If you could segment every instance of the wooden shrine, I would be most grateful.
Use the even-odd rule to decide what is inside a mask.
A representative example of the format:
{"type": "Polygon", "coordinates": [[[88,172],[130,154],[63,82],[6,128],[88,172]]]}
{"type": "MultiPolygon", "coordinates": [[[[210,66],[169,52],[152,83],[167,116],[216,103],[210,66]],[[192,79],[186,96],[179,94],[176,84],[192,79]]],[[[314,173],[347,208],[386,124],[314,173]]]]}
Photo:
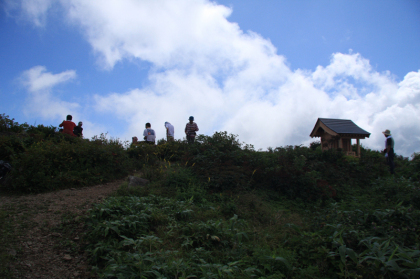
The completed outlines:
{"type": "Polygon", "coordinates": [[[323,118],[318,118],[318,119],[310,135],[312,137],[320,137],[321,141],[322,152],[331,149],[340,149],[347,155],[351,156],[360,157],[360,139],[370,138],[370,133],[362,129],[358,126],[351,120],[337,119],[323,118]],[[357,152],[352,151],[352,147],[351,140],[356,138],[357,148],[357,152]]]}

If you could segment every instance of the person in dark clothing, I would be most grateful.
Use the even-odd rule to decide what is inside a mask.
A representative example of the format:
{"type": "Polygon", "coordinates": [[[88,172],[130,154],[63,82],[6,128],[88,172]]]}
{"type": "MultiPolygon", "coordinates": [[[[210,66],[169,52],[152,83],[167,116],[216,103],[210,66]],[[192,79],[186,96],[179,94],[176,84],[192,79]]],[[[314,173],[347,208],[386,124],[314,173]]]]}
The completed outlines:
{"type": "Polygon", "coordinates": [[[77,137],[83,137],[83,130],[82,126],[83,124],[84,123],[80,122],[79,121],[78,126],[74,127],[73,132],[77,137]]]}
{"type": "Polygon", "coordinates": [[[381,133],[383,133],[386,139],[385,142],[385,150],[384,148],[385,155],[387,162],[390,167],[390,170],[391,174],[394,174],[395,165],[394,160],[395,155],[394,150],[394,145],[395,143],[390,131],[388,129],[381,133]]]}
{"type": "Polygon", "coordinates": [[[197,125],[194,121],[194,117],[192,116],[189,117],[189,122],[187,123],[185,128],[185,132],[187,139],[188,143],[190,144],[194,143],[195,138],[196,134],[196,130],[197,132],[199,129],[197,125]]]}

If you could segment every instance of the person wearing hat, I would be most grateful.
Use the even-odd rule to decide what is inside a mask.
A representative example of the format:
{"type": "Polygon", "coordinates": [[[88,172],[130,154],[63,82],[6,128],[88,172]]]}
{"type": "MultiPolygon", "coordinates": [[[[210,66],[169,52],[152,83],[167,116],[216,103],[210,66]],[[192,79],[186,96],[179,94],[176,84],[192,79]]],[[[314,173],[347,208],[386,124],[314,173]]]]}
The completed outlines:
{"type": "Polygon", "coordinates": [[[197,125],[194,121],[194,117],[192,116],[189,117],[189,122],[187,123],[185,128],[185,132],[187,139],[188,143],[190,144],[194,143],[195,138],[196,134],[196,130],[197,132],[199,129],[197,125]]]}
{"type": "Polygon", "coordinates": [[[391,174],[394,174],[394,167],[395,169],[394,158],[395,155],[394,150],[394,145],[395,143],[393,138],[392,137],[390,130],[386,129],[388,130],[386,130],[382,132],[386,138],[385,142],[385,146],[384,153],[385,151],[385,156],[390,167],[390,170],[391,174]]]}
{"type": "Polygon", "coordinates": [[[173,141],[174,139],[174,127],[171,123],[167,122],[166,121],[164,125],[166,129],[167,141],[170,142],[168,141],[173,141]]]}

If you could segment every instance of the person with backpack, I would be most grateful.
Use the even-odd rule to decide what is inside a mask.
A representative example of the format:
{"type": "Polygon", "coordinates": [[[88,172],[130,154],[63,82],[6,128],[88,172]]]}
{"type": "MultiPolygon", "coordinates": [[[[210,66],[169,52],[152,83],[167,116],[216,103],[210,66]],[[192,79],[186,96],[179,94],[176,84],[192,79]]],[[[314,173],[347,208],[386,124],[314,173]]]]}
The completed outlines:
{"type": "Polygon", "coordinates": [[[194,143],[195,138],[196,134],[196,130],[197,132],[199,129],[197,125],[194,121],[194,117],[192,116],[189,117],[189,122],[187,123],[185,128],[185,132],[187,139],[188,143],[190,144],[194,143]]]}
{"type": "Polygon", "coordinates": [[[390,167],[390,171],[392,175],[393,174],[395,173],[394,170],[395,166],[394,159],[395,155],[394,150],[394,145],[395,143],[390,131],[388,129],[381,133],[383,133],[386,139],[385,142],[385,147],[384,151],[387,162],[390,167]]]}
{"type": "Polygon", "coordinates": [[[151,130],[151,125],[150,123],[146,123],[145,127],[146,127],[143,134],[144,138],[145,141],[150,144],[155,144],[155,139],[156,137],[155,132],[152,128],[151,130]]]}
{"type": "Polygon", "coordinates": [[[73,132],[73,131],[76,126],[77,125],[73,122],[72,121],[72,115],[67,115],[66,120],[62,122],[59,126],[59,127],[63,127],[62,133],[67,134],[74,137],[76,136],[73,132]]]}

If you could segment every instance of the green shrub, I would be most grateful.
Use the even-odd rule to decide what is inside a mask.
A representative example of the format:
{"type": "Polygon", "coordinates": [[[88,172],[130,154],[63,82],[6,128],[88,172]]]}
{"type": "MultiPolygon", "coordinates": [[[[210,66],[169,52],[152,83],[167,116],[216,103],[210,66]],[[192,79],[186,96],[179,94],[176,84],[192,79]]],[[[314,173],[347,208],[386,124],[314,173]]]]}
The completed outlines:
{"type": "Polygon", "coordinates": [[[16,155],[20,154],[25,151],[25,145],[21,137],[14,135],[4,136],[6,135],[0,135],[0,160],[8,161],[9,162],[11,161],[13,156],[16,155]]]}
{"type": "Polygon", "coordinates": [[[184,277],[227,278],[232,277],[237,278],[255,276],[260,273],[246,259],[248,236],[246,232],[246,223],[235,216],[226,221],[222,220],[211,220],[203,221],[196,219],[192,201],[182,201],[154,196],[142,197],[122,197],[110,198],[101,205],[97,205],[90,213],[88,221],[90,228],[89,239],[91,243],[89,249],[93,262],[102,276],[119,277],[165,277],[169,278],[184,277]]]}
{"type": "Polygon", "coordinates": [[[164,180],[163,183],[164,186],[169,187],[184,189],[188,188],[191,185],[197,183],[197,180],[190,168],[179,168],[177,169],[173,169],[169,170],[167,175],[164,180]]]}
{"type": "Polygon", "coordinates": [[[414,181],[420,182],[420,152],[416,153],[413,153],[410,161],[398,158],[394,161],[396,161],[396,168],[397,174],[399,174],[408,178],[409,178],[414,181]]]}
{"type": "Polygon", "coordinates": [[[58,143],[51,141],[44,141],[38,142],[32,145],[23,152],[14,156],[11,163],[13,167],[11,174],[12,188],[22,192],[40,192],[69,187],[91,185],[95,183],[103,183],[127,175],[132,167],[122,147],[114,144],[109,144],[105,145],[94,142],[74,138],[70,141],[62,141],[58,143]]]}
{"type": "Polygon", "coordinates": [[[228,135],[227,132],[217,132],[211,137],[201,135],[197,136],[195,145],[189,145],[182,160],[190,165],[197,176],[202,182],[207,184],[207,187],[211,190],[220,192],[221,191],[231,190],[244,188],[249,186],[249,182],[252,175],[252,171],[247,161],[247,157],[252,151],[248,145],[243,150],[241,145],[234,135],[228,135]]]}
{"type": "Polygon", "coordinates": [[[156,155],[156,146],[145,143],[140,143],[142,144],[134,145],[130,146],[127,150],[127,154],[130,158],[134,159],[133,161],[137,169],[140,169],[146,165],[153,166],[155,166],[158,162],[159,161],[157,156],[156,155]]]}
{"type": "Polygon", "coordinates": [[[317,150],[318,147],[321,147],[321,142],[319,141],[313,141],[315,142],[311,142],[309,146],[311,148],[309,149],[316,150],[317,150]]]}
{"type": "Polygon", "coordinates": [[[47,139],[55,136],[58,132],[58,128],[51,125],[52,126],[45,126],[41,124],[37,126],[30,126],[26,131],[27,134],[32,135],[41,135],[42,137],[42,139],[47,139]]]}
{"type": "Polygon", "coordinates": [[[253,254],[254,259],[258,265],[258,268],[267,272],[270,276],[265,278],[286,278],[290,277],[293,273],[293,267],[296,263],[294,252],[281,247],[264,247],[254,249],[253,254]],[[275,274],[283,277],[273,277],[275,274]]]}
{"type": "Polygon", "coordinates": [[[388,204],[397,201],[403,203],[401,204],[408,207],[412,206],[413,208],[420,209],[420,183],[417,181],[413,181],[413,179],[405,179],[404,177],[398,178],[394,178],[386,177],[384,178],[379,178],[373,181],[372,182],[372,191],[376,194],[371,202],[372,203],[379,207],[381,205],[388,204]]]}
{"type": "Polygon", "coordinates": [[[27,123],[22,124],[18,124],[20,123],[14,121],[14,118],[10,119],[8,115],[6,115],[3,113],[4,114],[0,114],[0,132],[9,132],[20,133],[26,130],[29,126],[27,123]]]}

